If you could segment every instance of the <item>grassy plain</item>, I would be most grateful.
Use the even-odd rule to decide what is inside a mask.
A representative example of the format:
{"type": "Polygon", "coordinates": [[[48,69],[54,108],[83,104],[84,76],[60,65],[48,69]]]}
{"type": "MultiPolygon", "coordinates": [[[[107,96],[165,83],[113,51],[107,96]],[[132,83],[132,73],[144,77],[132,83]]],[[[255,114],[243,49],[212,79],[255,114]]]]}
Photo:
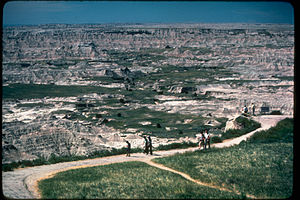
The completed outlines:
{"type": "Polygon", "coordinates": [[[286,119],[278,123],[276,127],[272,128],[267,131],[260,132],[256,134],[248,141],[237,146],[221,149],[211,149],[207,151],[200,151],[172,156],[164,158],[155,159],[155,161],[169,167],[188,174],[193,178],[205,182],[224,187],[237,190],[244,194],[248,194],[253,195],[259,198],[286,198],[291,196],[293,188],[293,119],[286,119]]]}
{"type": "Polygon", "coordinates": [[[241,198],[234,193],[221,191],[214,189],[198,185],[170,172],[161,170],[141,162],[125,162],[103,166],[72,170],[59,173],[51,179],[47,179],[39,182],[39,187],[42,192],[42,198],[50,198],[55,199],[59,198],[76,199],[93,199],[98,198],[102,199],[106,198],[113,199],[125,199],[129,198],[134,199],[142,199],[146,198],[155,199],[176,199],[195,198],[199,199],[212,198],[241,198]]]}
{"type": "Polygon", "coordinates": [[[11,84],[8,86],[3,86],[2,89],[3,90],[2,97],[4,99],[35,99],[47,97],[68,97],[75,96],[92,93],[115,93],[119,90],[112,88],[108,88],[96,86],[69,86],[53,85],[31,84],[11,84]]]}

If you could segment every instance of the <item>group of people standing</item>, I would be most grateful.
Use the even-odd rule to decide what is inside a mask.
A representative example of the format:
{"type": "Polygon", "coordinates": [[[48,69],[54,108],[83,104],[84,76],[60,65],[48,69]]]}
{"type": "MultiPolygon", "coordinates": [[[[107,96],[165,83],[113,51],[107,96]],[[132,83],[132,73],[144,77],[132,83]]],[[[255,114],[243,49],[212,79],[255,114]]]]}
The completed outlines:
{"type": "MultiPolygon", "coordinates": [[[[210,148],[210,141],[211,137],[210,134],[206,128],[204,131],[200,133],[199,140],[199,148],[200,150],[202,146],[204,148],[202,149],[207,149],[207,147],[210,148]]],[[[153,155],[153,151],[152,140],[150,136],[146,137],[147,136],[143,136],[144,140],[144,152],[142,153],[153,155]]],[[[127,152],[126,156],[129,157],[130,157],[131,145],[128,141],[126,141],[127,145],[127,152]]]]}
{"type": "MultiPolygon", "coordinates": [[[[210,136],[211,138],[210,134],[206,128],[204,131],[200,133],[199,140],[199,148],[200,150],[203,145],[203,149],[210,148],[210,136]]],[[[150,136],[146,137],[147,136],[143,136],[144,140],[144,152],[142,153],[153,155],[153,151],[152,140],[150,136]]],[[[127,145],[127,152],[126,156],[129,157],[130,157],[131,145],[128,141],[126,141],[127,145]]]]}
{"type": "Polygon", "coordinates": [[[244,114],[248,114],[249,111],[249,115],[251,111],[253,113],[251,113],[254,117],[255,115],[255,108],[256,108],[254,104],[253,102],[250,107],[249,106],[249,110],[248,108],[245,104],[242,110],[242,111],[244,114]]]}
{"type": "Polygon", "coordinates": [[[145,143],[144,153],[148,155],[150,152],[150,155],[153,155],[152,148],[152,141],[150,136],[148,136],[148,140],[146,136],[144,136],[144,145],[145,143]]]}
{"type": "MultiPolygon", "coordinates": [[[[145,135],[144,138],[144,142],[145,146],[144,149],[144,153],[148,155],[148,154],[153,155],[152,140],[150,136],[148,136],[148,139],[145,135]]],[[[128,140],[127,142],[126,140],[127,146],[127,150],[126,148],[127,153],[126,156],[129,157],[130,157],[131,145],[128,140]]]]}
{"type": "Polygon", "coordinates": [[[204,132],[201,132],[199,138],[199,148],[200,150],[202,145],[203,146],[205,147],[202,149],[206,149],[208,145],[208,148],[210,148],[210,132],[209,134],[207,129],[205,129],[204,132]]]}

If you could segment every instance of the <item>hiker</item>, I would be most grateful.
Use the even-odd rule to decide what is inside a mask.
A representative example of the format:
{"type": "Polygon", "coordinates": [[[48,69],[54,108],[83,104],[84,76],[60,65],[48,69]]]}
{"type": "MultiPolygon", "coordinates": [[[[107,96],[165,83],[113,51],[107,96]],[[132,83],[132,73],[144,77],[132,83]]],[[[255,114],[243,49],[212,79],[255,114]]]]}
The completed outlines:
{"type": "Polygon", "coordinates": [[[247,114],[248,113],[248,109],[246,105],[244,105],[243,110],[242,109],[243,113],[247,114]]]}
{"type": "Polygon", "coordinates": [[[149,143],[148,144],[150,152],[150,156],[151,155],[153,154],[152,149],[152,141],[150,136],[148,136],[148,141],[149,143]]]}
{"type": "Polygon", "coordinates": [[[252,110],[252,115],[255,116],[255,106],[253,102],[251,106],[252,110]]]}
{"type": "Polygon", "coordinates": [[[127,152],[126,157],[130,157],[131,145],[128,141],[126,141],[127,145],[127,152]]]}
{"type": "Polygon", "coordinates": [[[201,149],[201,144],[204,145],[204,136],[203,132],[200,133],[199,142],[199,149],[201,149]]]}
{"type": "Polygon", "coordinates": [[[207,129],[206,128],[204,135],[205,140],[204,144],[204,148],[205,150],[208,144],[208,148],[210,148],[210,134],[209,134],[207,129]]]}
{"type": "Polygon", "coordinates": [[[143,135],[144,139],[145,146],[144,153],[146,153],[148,156],[149,150],[149,146],[148,141],[145,135],[144,137],[143,135]]]}

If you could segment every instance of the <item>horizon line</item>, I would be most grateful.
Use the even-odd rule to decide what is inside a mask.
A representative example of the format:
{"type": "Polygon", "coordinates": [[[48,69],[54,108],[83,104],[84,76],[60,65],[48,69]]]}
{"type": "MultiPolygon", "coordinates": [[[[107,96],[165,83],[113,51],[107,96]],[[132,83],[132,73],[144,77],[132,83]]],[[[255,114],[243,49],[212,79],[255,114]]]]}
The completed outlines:
{"type": "Polygon", "coordinates": [[[293,25],[294,27],[294,23],[278,23],[270,22],[266,23],[262,22],[258,23],[259,22],[100,22],[98,23],[50,23],[30,24],[5,24],[1,25],[4,27],[15,26],[33,26],[52,25],[159,25],[178,24],[188,24],[192,25],[201,24],[242,24],[261,25],[293,25]]]}

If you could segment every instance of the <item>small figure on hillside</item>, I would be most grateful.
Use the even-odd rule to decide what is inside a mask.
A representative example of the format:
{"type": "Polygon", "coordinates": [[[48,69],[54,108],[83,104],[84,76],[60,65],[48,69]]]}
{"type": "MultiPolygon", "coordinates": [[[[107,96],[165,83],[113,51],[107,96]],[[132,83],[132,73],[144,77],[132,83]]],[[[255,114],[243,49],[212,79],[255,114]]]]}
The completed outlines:
{"type": "Polygon", "coordinates": [[[150,152],[150,155],[153,155],[152,148],[152,141],[150,136],[148,136],[148,144],[150,152]]]}
{"type": "Polygon", "coordinates": [[[145,135],[144,137],[144,142],[145,146],[144,153],[148,155],[149,151],[149,146],[148,141],[145,135]]]}
{"type": "Polygon", "coordinates": [[[208,144],[208,148],[210,148],[210,132],[209,134],[207,129],[206,128],[204,135],[205,140],[204,144],[204,148],[205,150],[208,144]]]}
{"type": "Polygon", "coordinates": [[[242,110],[244,114],[247,114],[248,113],[248,109],[246,105],[244,105],[243,110],[242,110]]]}
{"type": "Polygon", "coordinates": [[[255,106],[253,102],[251,106],[252,111],[252,115],[255,116],[255,106]]]}
{"type": "Polygon", "coordinates": [[[130,157],[131,145],[128,141],[126,141],[127,145],[127,152],[126,157],[130,157]]]}
{"type": "Polygon", "coordinates": [[[201,149],[201,145],[204,145],[204,136],[203,132],[201,132],[199,138],[199,149],[201,149]]]}

